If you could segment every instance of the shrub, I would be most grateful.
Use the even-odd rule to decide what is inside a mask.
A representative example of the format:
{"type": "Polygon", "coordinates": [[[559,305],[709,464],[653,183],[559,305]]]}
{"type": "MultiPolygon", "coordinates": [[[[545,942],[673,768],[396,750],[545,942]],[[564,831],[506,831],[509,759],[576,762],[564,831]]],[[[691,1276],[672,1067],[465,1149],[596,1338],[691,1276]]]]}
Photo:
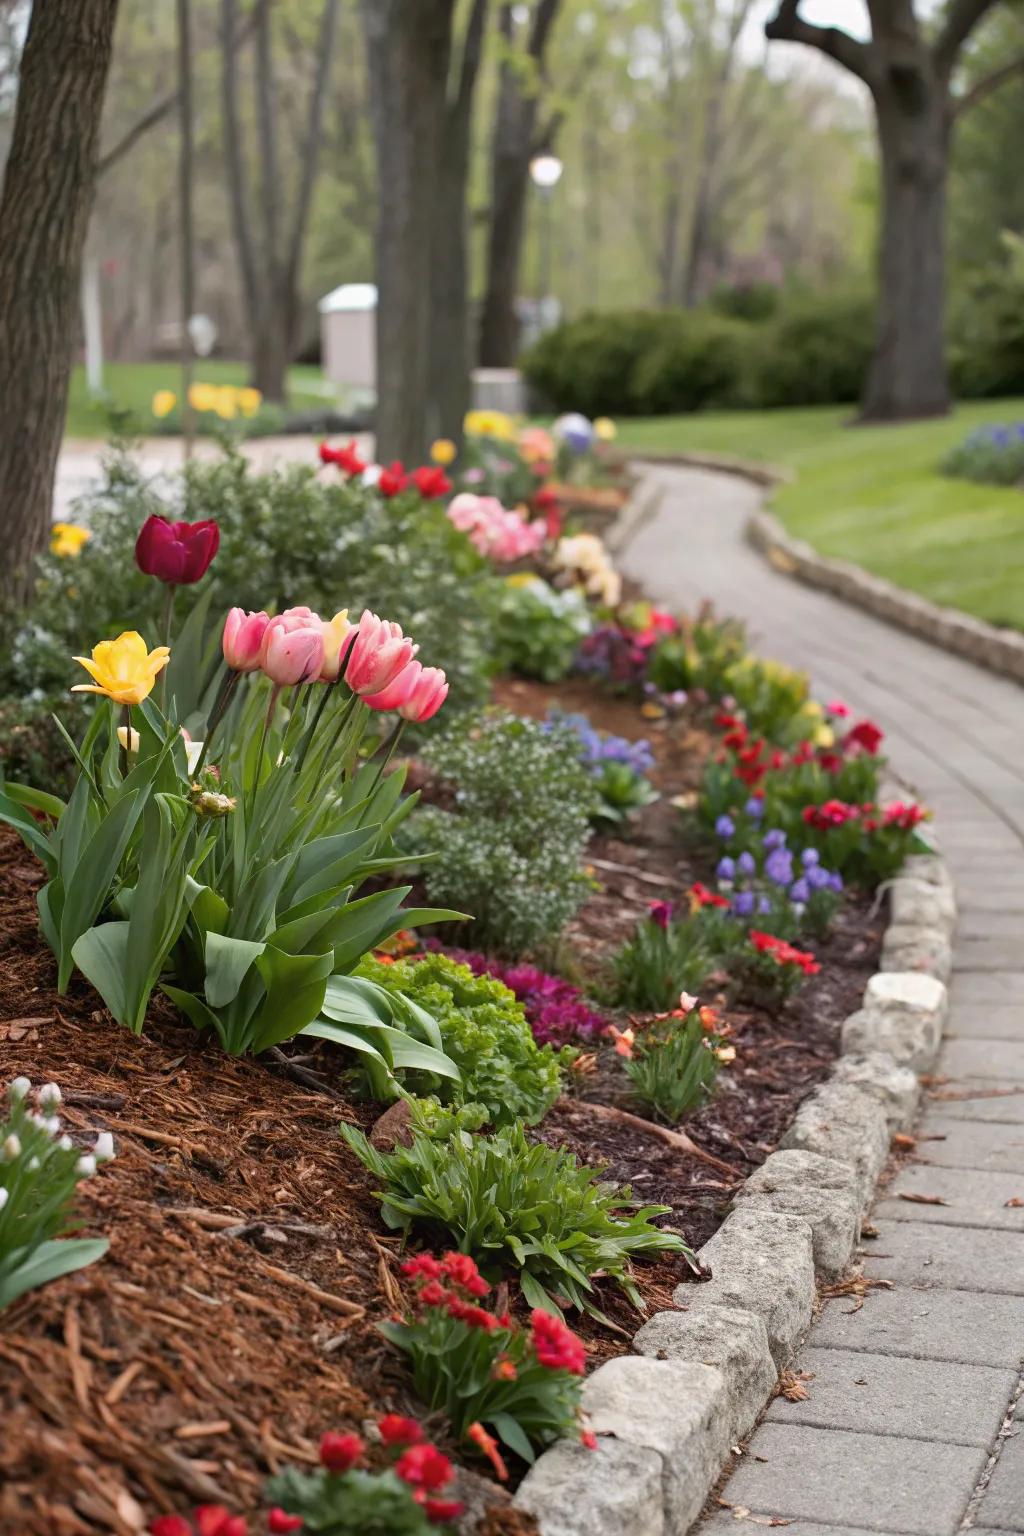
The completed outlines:
{"type": "Polygon", "coordinates": [[[430,898],[475,914],[474,936],[484,946],[513,955],[553,940],[584,901],[589,884],[580,867],[588,835],[592,790],[586,771],[577,759],[572,736],[563,729],[547,730],[536,721],[495,713],[471,724],[459,726],[432,745],[425,757],[436,773],[456,790],[455,810],[428,807],[416,817],[415,841],[440,850],[438,860],[425,866],[425,881],[430,898]]]}
{"type": "Polygon", "coordinates": [[[750,343],[749,328],[744,322],[702,311],[683,311],[664,315],[659,336],[634,363],[629,380],[632,409],[635,414],[654,415],[687,412],[736,403],[745,352],[750,343]]]}
{"type": "Polygon", "coordinates": [[[740,620],[717,620],[710,614],[703,614],[693,620],[681,620],[676,628],[659,636],[650,653],[647,672],[648,680],[662,693],[702,690],[710,699],[718,699],[729,691],[731,670],[746,654],[745,627],[740,620]]]}
{"type": "Polygon", "coordinates": [[[459,1133],[443,1143],[415,1129],[412,1144],[382,1155],[354,1126],[342,1125],[341,1133],[357,1156],[381,1183],[382,1217],[389,1227],[449,1234],[463,1253],[471,1254],[488,1274],[499,1276],[508,1266],[517,1270],[525,1299],[532,1306],[555,1311],[558,1299],[601,1318],[593,1298],[593,1280],[599,1275],[616,1283],[641,1311],[642,1303],[632,1278],[631,1258],[646,1253],[689,1253],[681,1237],[652,1226],[652,1218],[668,1213],[663,1205],[634,1209],[630,1191],[598,1181],[599,1170],[581,1165],[569,1152],[527,1142],[522,1125],[515,1124],[489,1137],[459,1133]]]}
{"type": "Polygon", "coordinates": [[[497,599],[496,652],[501,670],[548,682],[557,682],[571,672],[578,646],[591,629],[591,618],[585,597],[577,587],[558,591],[536,575],[517,575],[507,579],[497,599]]]}
{"type": "Polygon", "coordinates": [[[0,1311],[31,1289],[83,1267],[102,1257],[109,1245],[107,1239],[69,1239],[63,1236],[77,1225],[71,1207],[78,1183],[94,1174],[98,1163],[114,1157],[110,1133],[100,1136],[93,1152],[83,1154],[62,1131],[55,1111],[62,1095],[54,1083],[39,1088],[34,1109],[29,1106],[30,1083],[18,1077],[7,1088],[8,1111],[0,1123],[0,1311]]]}
{"type": "Polygon", "coordinates": [[[700,1108],[712,1096],[721,1066],[735,1059],[735,1048],[727,1044],[728,1027],[721,1025],[714,1008],[695,1008],[688,998],[689,1008],[680,1007],[652,1021],[637,1033],[635,1043],[625,1058],[625,1068],[637,1097],[670,1124],[676,1124],[686,1115],[700,1108]]]}
{"type": "Polygon", "coordinates": [[[652,902],[649,916],[638,924],[633,937],[626,941],[614,959],[613,999],[618,1006],[644,1012],[657,1012],[675,1007],[682,992],[698,993],[714,964],[711,946],[712,928],[708,920],[676,919],[670,902],[652,902]]]}
{"type": "Polygon", "coordinates": [[[1021,485],[1024,481],[1024,421],[1010,425],[995,425],[979,427],[970,433],[967,438],[948,453],[941,463],[941,471],[948,476],[962,478],[982,483],[1005,485],[1021,485]]]}
{"type": "Polygon", "coordinates": [[[839,403],[858,400],[874,348],[875,330],[873,301],[866,295],[835,290],[788,298],[773,318],[754,330],[748,356],[744,389],[745,403],[756,408],[839,403]]]}
{"type": "Polygon", "coordinates": [[[632,378],[637,363],[657,342],[665,323],[664,314],[650,311],[608,311],[587,314],[566,322],[546,334],[523,358],[521,365],[528,381],[555,411],[577,410],[591,417],[625,415],[635,411],[632,378]]]}
{"type": "Polygon", "coordinates": [[[576,736],[580,759],[593,781],[595,800],[592,816],[595,822],[621,823],[627,820],[631,812],[654,802],[659,797],[646,776],[654,765],[654,757],[647,740],[632,741],[594,728],[585,715],[550,711],[545,723],[550,727],[564,727],[576,736]]]}
{"type": "Polygon", "coordinates": [[[403,1272],[414,1279],[417,1289],[416,1304],[404,1321],[381,1323],[380,1331],[410,1358],[416,1395],[433,1411],[443,1411],[458,1439],[487,1424],[505,1445],[531,1464],[537,1451],[561,1436],[579,1434],[581,1382],[586,1362],[586,1348],[558,1317],[540,1309],[534,1311],[529,1332],[521,1328],[506,1314],[499,1316],[479,1304],[491,1289],[467,1254],[448,1253],[440,1261],[424,1253],[404,1263],[403,1272]]]}
{"type": "Polygon", "coordinates": [[[1024,243],[1019,234],[1007,231],[1002,234],[1006,260],[982,269],[967,282],[966,289],[954,305],[951,329],[950,364],[953,384],[958,396],[987,398],[1024,393],[1024,243]]]}
{"type": "Polygon", "coordinates": [[[520,1118],[530,1125],[540,1121],[559,1095],[563,1068],[568,1066],[574,1053],[537,1045],[520,1004],[506,986],[490,976],[478,975],[440,952],[414,960],[401,960],[388,964],[368,958],[361,963],[357,974],[390,992],[400,993],[433,1018],[439,1029],[442,1049],[460,1070],[461,1080],[439,1079],[430,1088],[443,1103],[476,1103],[486,1108],[489,1122],[500,1126],[520,1118]]]}

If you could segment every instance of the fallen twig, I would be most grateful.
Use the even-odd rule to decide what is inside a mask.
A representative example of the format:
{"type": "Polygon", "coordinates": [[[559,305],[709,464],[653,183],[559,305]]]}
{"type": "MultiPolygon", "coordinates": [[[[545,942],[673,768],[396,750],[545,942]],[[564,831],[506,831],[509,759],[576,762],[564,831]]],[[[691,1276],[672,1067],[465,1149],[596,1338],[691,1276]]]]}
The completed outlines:
{"type": "Polygon", "coordinates": [[[581,1101],[589,1111],[603,1118],[614,1121],[650,1135],[678,1151],[695,1157],[734,1180],[740,1180],[743,1176],[739,1170],[702,1149],[683,1131],[669,1129],[617,1107],[586,1101],[581,1101]]]}

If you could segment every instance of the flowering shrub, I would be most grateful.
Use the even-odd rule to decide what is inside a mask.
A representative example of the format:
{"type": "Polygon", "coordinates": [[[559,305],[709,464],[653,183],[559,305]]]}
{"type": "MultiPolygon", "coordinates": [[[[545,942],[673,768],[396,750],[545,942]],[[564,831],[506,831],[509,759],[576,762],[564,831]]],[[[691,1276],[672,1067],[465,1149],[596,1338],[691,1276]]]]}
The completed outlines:
{"type": "Polygon", "coordinates": [[[388,992],[398,992],[437,1022],[442,1050],[460,1071],[461,1078],[425,1078],[417,1072],[409,1086],[435,1093],[441,1102],[458,1105],[467,1102],[484,1106],[489,1122],[501,1126],[519,1118],[530,1124],[540,1121],[561,1092],[562,1068],[568,1066],[574,1053],[537,1045],[519,1002],[503,983],[487,975],[478,975],[441,952],[411,960],[399,960],[390,964],[364,957],[357,973],[388,992]]]}
{"type": "Polygon", "coordinates": [[[783,938],[752,928],[745,941],[734,948],[729,957],[730,970],[741,994],[749,1000],[767,1007],[781,1006],[803,982],[808,977],[818,973],[821,968],[811,953],[798,949],[783,938]]]}
{"type": "Polygon", "coordinates": [[[625,821],[631,812],[653,802],[659,797],[645,775],[654,767],[654,757],[647,740],[632,741],[594,728],[585,715],[550,711],[545,724],[549,727],[564,727],[573,732],[578,740],[580,758],[593,780],[597,799],[592,819],[614,823],[625,821]]]}
{"type": "Polygon", "coordinates": [[[686,1115],[700,1108],[712,1096],[721,1066],[735,1059],[735,1048],[727,1043],[729,1026],[721,1022],[715,1009],[697,1006],[697,999],[684,991],[675,1010],[657,1016],[635,1034],[635,1040],[621,1053],[636,1096],[670,1124],[676,1124],[686,1115]]]}
{"type": "MultiPolygon", "coordinates": [[[[715,870],[720,890],[728,895],[732,913],[739,919],[758,919],[758,925],[781,937],[792,938],[803,930],[821,939],[827,936],[841,901],[844,884],[841,874],[825,867],[816,848],[806,847],[798,857],[787,845],[787,834],[778,828],[741,839],[749,845],[736,854],[732,851],[737,828],[733,818],[724,814],[717,819],[715,830],[726,848],[715,870]]],[[[761,802],[753,801],[759,811],[761,802]]]]}
{"type": "Polygon", "coordinates": [[[939,466],[943,474],[984,483],[1003,485],[1020,485],[1024,480],[1024,421],[1005,425],[987,425],[976,428],[958,445],[947,454],[939,466]]]}
{"type": "Polygon", "coordinates": [[[570,673],[578,647],[591,630],[591,619],[586,600],[577,588],[555,589],[537,575],[522,573],[507,578],[496,599],[496,652],[501,670],[548,682],[558,681],[570,673]]]}
{"type": "Polygon", "coordinates": [[[930,816],[929,812],[916,803],[894,802],[883,808],[873,803],[851,804],[829,799],[824,804],[805,806],[802,813],[803,829],[808,844],[820,852],[822,858],[847,872],[850,879],[871,887],[893,877],[911,854],[929,852],[929,847],[917,830],[930,816]]]}
{"type": "Polygon", "coordinates": [[[494,713],[466,726],[457,727],[432,744],[424,757],[436,773],[455,788],[455,810],[428,807],[416,816],[412,845],[439,849],[439,858],[425,867],[424,878],[431,900],[458,906],[475,916],[474,935],[483,945],[507,954],[520,954],[544,942],[551,942],[584,901],[589,884],[580,867],[588,834],[592,791],[590,780],[574,751],[574,739],[563,729],[547,730],[535,721],[494,713]]]}
{"type": "MultiPolygon", "coordinates": [[[[529,1332],[516,1325],[506,1313],[499,1316],[480,1304],[491,1289],[468,1254],[448,1253],[439,1260],[424,1253],[404,1263],[403,1272],[414,1280],[417,1289],[416,1304],[404,1321],[380,1324],[381,1332],[410,1358],[416,1395],[432,1410],[443,1410],[455,1435],[461,1439],[477,1425],[488,1426],[498,1440],[529,1463],[538,1450],[561,1436],[579,1433],[581,1380],[586,1364],[586,1348],[559,1318],[539,1308],[533,1312],[529,1332]]],[[[491,1462],[500,1478],[507,1473],[499,1456],[491,1462]]]]}
{"type": "MultiPolygon", "coordinates": [[[[520,1002],[535,1039],[542,1044],[550,1042],[559,1045],[575,1040],[590,1040],[606,1028],[606,1019],[586,1003],[579,988],[562,978],[548,974],[532,965],[520,962],[507,962],[472,951],[446,948],[448,955],[478,975],[489,975],[504,983],[520,1002]]],[[[427,948],[437,947],[439,941],[428,940],[427,948]]]]}
{"type": "Polygon", "coordinates": [[[702,693],[715,701],[728,692],[731,670],[745,654],[745,629],[741,622],[729,619],[717,620],[709,613],[703,613],[693,620],[682,620],[659,635],[649,657],[648,678],[661,693],[670,693],[680,690],[702,693]]]}
{"type": "Polygon", "coordinates": [[[99,1134],[92,1152],[81,1152],[63,1132],[57,1110],[62,1098],[56,1083],[43,1084],[35,1094],[33,1107],[31,1083],[25,1078],[16,1078],[7,1087],[7,1113],[0,1123],[0,1311],[27,1291],[94,1262],[105,1254],[109,1245],[107,1239],[68,1239],[62,1235],[76,1227],[72,1204],[77,1185],[115,1155],[110,1132],[99,1134]]]}
{"type": "Polygon", "coordinates": [[[580,645],[576,661],[576,669],[583,674],[598,677],[616,691],[631,691],[640,687],[646,677],[649,658],[649,647],[644,644],[640,635],[629,627],[616,621],[607,621],[596,626],[580,645]]]}
{"type": "Polygon", "coordinates": [[[518,511],[506,508],[496,497],[463,492],[454,497],[447,507],[447,515],[454,527],[465,533],[478,552],[497,564],[514,562],[536,553],[546,541],[546,526],[542,518],[529,522],[518,511]]]}
{"type": "Polygon", "coordinates": [[[614,959],[613,999],[617,1005],[643,1012],[656,1012],[671,1008],[681,992],[699,992],[714,965],[713,946],[715,929],[714,908],[710,909],[708,918],[677,918],[671,902],[651,902],[649,916],[639,923],[632,938],[626,941],[614,959]]]}
{"type": "Polygon", "coordinates": [[[414,1227],[450,1234],[462,1252],[472,1255],[488,1275],[500,1276],[507,1267],[516,1269],[527,1304],[552,1311],[558,1300],[601,1317],[595,1303],[593,1281],[599,1275],[618,1285],[641,1311],[643,1306],[631,1276],[631,1258],[647,1253],[689,1253],[681,1237],[653,1226],[652,1218],[669,1213],[663,1205],[634,1208],[630,1191],[599,1181],[600,1170],[580,1165],[571,1153],[528,1142],[521,1124],[511,1125],[488,1137],[459,1131],[443,1142],[414,1127],[412,1144],[381,1154],[357,1128],[343,1123],[340,1134],[381,1185],[382,1217],[389,1227],[405,1230],[414,1227]]]}

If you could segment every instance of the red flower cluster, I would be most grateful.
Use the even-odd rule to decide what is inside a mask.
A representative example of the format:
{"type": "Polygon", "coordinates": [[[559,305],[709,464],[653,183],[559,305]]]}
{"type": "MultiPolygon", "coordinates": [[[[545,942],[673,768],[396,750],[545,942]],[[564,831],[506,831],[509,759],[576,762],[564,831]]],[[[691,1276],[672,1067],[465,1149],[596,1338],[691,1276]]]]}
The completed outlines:
{"type": "Polygon", "coordinates": [[[869,811],[874,808],[868,804],[862,807],[835,799],[831,799],[820,805],[808,805],[803,808],[802,817],[806,824],[817,830],[827,830],[843,826],[848,822],[858,819],[864,811],[869,811]]]}
{"type": "Polygon", "coordinates": [[[322,1436],[319,1449],[319,1459],[324,1468],[334,1473],[342,1474],[350,1470],[361,1458],[365,1449],[365,1444],[359,1436],[353,1433],[342,1434],[329,1432],[322,1436]]]}
{"type": "Polygon", "coordinates": [[[821,968],[811,953],[797,949],[787,941],[767,933],[751,929],[749,937],[757,951],[768,955],[780,966],[796,965],[807,975],[817,974],[821,968]]]}
{"type": "Polygon", "coordinates": [[[368,468],[366,461],[362,458],[354,441],[350,442],[340,448],[333,448],[325,442],[320,445],[319,454],[321,461],[325,464],[334,464],[342,474],[352,477],[362,474],[368,468]]]}
{"type": "Polygon", "coordinates": [[[883,820],[885,825],[895,827],[901,830],[911,830],[929,817],[929,812],[919,805],[912,803],[895,802],[884,809],[883,820]]]}
{"type": "Polygon", "coordinates": [[[397,1445],[407,1446],[420,1443],[425,1436],[420,1424],[414,1419],[394,1414],[387,1414],[379,1421],[378,1428],[383,1442],[388,1446],[397,1445]]]}
{"type": "Polygon", "coordinates": [[[436,465],[426,465],[414,470],[410,477],[423,499],[427,500],[444,498],[453,490],[453,484],[441,467],[436,465]]]}
{"type": "Polygon", "coordinates": [[[884,732],[873,722],[867,719],[857,723],[843,738],[844,749],[848,750],[852,747],[858,747],[869,755],[876,755],[884,738],[884,732]]]}
{"type": "Polygon", "coordinates": [[[703,907],[708,907],[728,909],[729,905],[728,899],[718,893],[712,891],[702,883],[697,881],[689,889],[690,906],[693,911],[703,907]]]}
{"type": "Polygon", "coordinates": [[[466,1298],[488,1295],[490,1287],[480,1274],[476,1264],[470,1255],[448,1251],[440,1261],[429,1254],[421,1254],[403,1264],[402,1273],[422,1281],[417,1297],[421,1305],[429,1307],[444,1307],[450,1316],[471,1326],[492,1332],[505,1324],[503,1320],[466,1298]],[[448,1280],[450,1288],[444,1287],[443,1280],[448,1280]]]}
{"type": "Polygon", "coordinates": [[[532,1343],[538,1362],[547,1369],[562,1369],[576,1375],[583,1375],[585,1371],[587,1351],[585,1345],[568,1327],[562,1319],[541,1309],[534,1309],[531,1315],[532,1343]]]}
{"type": "Polygon", "coordinates": [[[226,1507],[221,1505],[204,1505],[195,1508],[191,1522],[180,1515],[168,1515],[157,1517],[148,1526],[149,1536],[247,1536],[248,1527],[244,1517],[232,1515],[226,1507]]]}
{"type": "MultiPolygon", "coordinates": [[[[390,1414],[380,1420],[378,1426],[384,1444],[391,1447],[405,1446],[394,1465],[394,1472],[411,1488],[413,1496],[431,1522],[444,1523],[455,1519],[463,1512],[463,1506],[459,1502],[431,1497],[447,1485],[456,1473],[451,1461],[434,1446],[425,1441],[422,1428],[416,1420],[390,1414]]],[[[365,1449],[364,1442],[355,1434],[325,1434],[321,1439],[320,1462],[331,1473],[344,1474],[357,1465],[365,1449]]],[[[296,1525],[271,1526],[271,1530],[289,1531],[301,1528],[300,1522],[296,1525]]],[[[158,1536],[178,1536],[178,1533],[158,1533],[158,1536]]],[[[276,1511],[287,1520],[292,1519],[282,1511],[276,1511]]],[[[223,1536],[234,1536],[229,1531],[223,1536]]]]}
{"type": "Polygon", "coordinates": [[[382,468],[377,484],[377,489],[384,498],[389,499],[401,493],[408,487],[408,477],[401,461],[395,460],[388,466],[382,468]]]}

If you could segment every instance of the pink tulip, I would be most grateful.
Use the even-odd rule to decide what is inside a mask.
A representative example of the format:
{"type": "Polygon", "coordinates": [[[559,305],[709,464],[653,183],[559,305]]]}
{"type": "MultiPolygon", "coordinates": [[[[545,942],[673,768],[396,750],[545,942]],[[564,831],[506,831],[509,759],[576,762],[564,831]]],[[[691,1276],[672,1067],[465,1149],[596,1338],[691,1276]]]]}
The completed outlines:
{"type": "Polygon", "coordinates": [[[288,686],[310,680],[319,674],[324,660],[324,641],[321,620],[307,606],[289,609],[268,622],[260,649],[260,665],[265,674],[278,686],[288,686]]]}
{"type": "Polygon", "coordinates": [[[424,669],[418,660],[412,658],[382,691],[377,693],[364,695],[364,702],[373,709],[380,711],[387,711],[399,709],[410,699],[418,685],[424,669]]]}
{"type": "Polygon", "coordinates": [[[444,671],[438,668],[422,668],[413,690],[408,699],[398,706],[398,712],[404,719],[421,723],[428,721],[438,712],[447,697],[449,689],[444,671]]]}
{"type": "Polygon", "coordinates": [[[387,621],[366,610],[360,618],[357,635],[350,656],[345,679],[353,691],[363,695],[379,694],[389,686],[414,657],[417,647],[404,635],[400,624],[387,621]]]}
{"type": "Polygon", "coordinates": [[[231,609],[225,621],[222,640],[224,659],[230,669],[237,672],[249,672],[259,668],[261,647],[265,631],[270,621],[268,615],[263,611],[252,613],[237,607],[231,609]]]}

